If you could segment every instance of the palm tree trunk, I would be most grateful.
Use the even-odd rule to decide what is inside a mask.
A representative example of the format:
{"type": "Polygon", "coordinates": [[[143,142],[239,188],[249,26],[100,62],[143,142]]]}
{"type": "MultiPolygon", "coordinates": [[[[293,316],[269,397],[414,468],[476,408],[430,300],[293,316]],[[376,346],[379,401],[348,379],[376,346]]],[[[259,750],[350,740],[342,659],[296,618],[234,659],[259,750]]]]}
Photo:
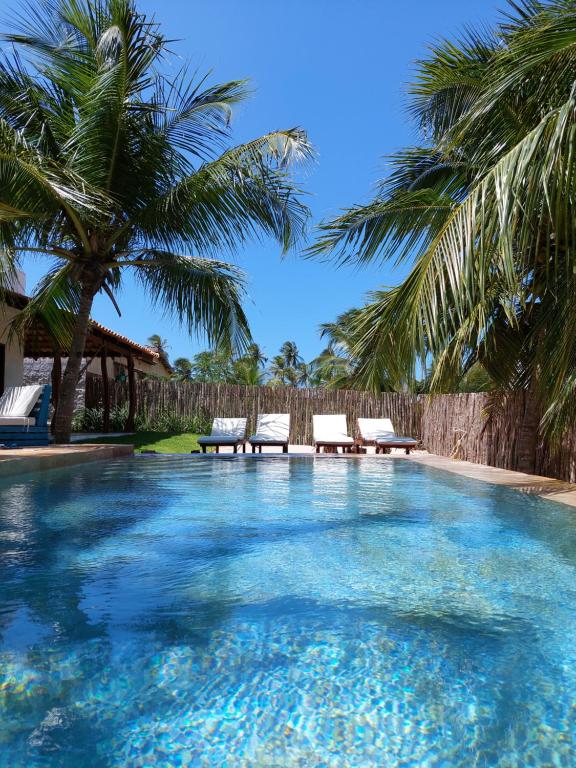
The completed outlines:
{"type": "Polygon", "coordinates": [[[88,331],[92,306],[97,289],[97,279],[91,276],[83,281],[78,315],[76,317],[71,345],[67,364],[60,388],[58,406],[55,416],[54,435],[56,443],[69,443],[76,396],[76,389],[79,379],[88,331]]]}

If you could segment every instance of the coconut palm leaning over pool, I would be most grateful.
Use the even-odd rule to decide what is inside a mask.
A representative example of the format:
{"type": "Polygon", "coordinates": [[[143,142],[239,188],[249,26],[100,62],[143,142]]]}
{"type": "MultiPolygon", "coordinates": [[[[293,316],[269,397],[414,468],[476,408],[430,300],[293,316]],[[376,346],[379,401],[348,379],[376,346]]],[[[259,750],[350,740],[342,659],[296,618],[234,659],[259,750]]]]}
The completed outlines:
{"type": "Polygon", "coordinates": [[[530,388],[541,403],[542,427],[557,437],[576,417],[573,401],[576,384],[576,236],[575,222],[576,162],[573,143],[576,129],[576,9],[573,3],[525,1],[511,7],[509,17],[493,32],[470,32],[459,40],[436,43],[427,59],[419,63],[412,87],[410,110],[420,130],[421,143],[390,156],[391,171],[370,204],[354,206],[338,218],[324,223],[311,254],[334,256],[339,262],[385,260],[405,261],[419,254],[409,275],[398,287],[373,293],[368,305],[349,316],[347,329],[354,358],[356,383],[378,390],[384,373],[398,387],[414,383],[421,366],[432,364],[432,389],[450,391],[470,368],[479,362],[500,388],[530,388]]]}
{"type": "Polygon", "coordinates": [[[55,337],[68,338],[70,353],[60,392],[55,434],[57,441],[69,439],[74,399],[93,300],[102,291],[114,302],[125,271],[131,271],[158,308],[176,314],[192,330],[204,330],[212,346],[242,347],[250,338],[242,306],[243,284],[241,271],[213,256],[234,249],[258,233],[274,236],[286,251],[301,238],[309,213],[288,173],[292,163],[311,157],[311,146],[301,129],[278,130],[237,147],[229,146],[231,109],[248,94],[244,80],[212,85],[192,77],[186,66],[166,79],[160,72],[172,55],[156,22],[139,13],[131,0],[59,1],[30,7],[23,6],[12,31],[2,37],[14,46],[0,58],[0,251],[0,291],[6,288],[23,252],[43,254],[50,259],[48,272],[21,318],[20,325],[39,313],[55,337]]]}

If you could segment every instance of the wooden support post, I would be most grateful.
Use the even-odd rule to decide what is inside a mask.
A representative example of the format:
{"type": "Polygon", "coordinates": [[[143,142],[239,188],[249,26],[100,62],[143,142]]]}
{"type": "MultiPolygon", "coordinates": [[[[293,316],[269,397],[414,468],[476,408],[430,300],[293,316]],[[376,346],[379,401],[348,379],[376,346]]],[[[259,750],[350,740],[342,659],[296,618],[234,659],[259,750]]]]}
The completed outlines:
{"type": "Polygon", "coordinates": [[[128,415],[125,427],[125,432],[133,432],[135,425],[135,417],[137,405],[136,399],[137,397],[135,376],[134,361],[132,355],[127,356],[128,386],[128,392],[129,400],[128,415]]]}
{"type": "Polygon", "coordinates": [[[102,352],[100,360],[101,362],[102,387],[103,399],[103,420],[102,424],[103,432],[106,433],[110,431],[110,393],[108,373],[108,365],[107,367],[108,358],[105,348],[102,352]]]}
{"type": "Polygon", "coordinates": [[[62,375],[62,366],[60,353],[55,351],[53,358],[53,365],[51,374],[52,394],[52,404],[53,408],[51,426],[51,430],[53,433],[56,421],[55,417],[58,406],[59,393],[62,375]]]}

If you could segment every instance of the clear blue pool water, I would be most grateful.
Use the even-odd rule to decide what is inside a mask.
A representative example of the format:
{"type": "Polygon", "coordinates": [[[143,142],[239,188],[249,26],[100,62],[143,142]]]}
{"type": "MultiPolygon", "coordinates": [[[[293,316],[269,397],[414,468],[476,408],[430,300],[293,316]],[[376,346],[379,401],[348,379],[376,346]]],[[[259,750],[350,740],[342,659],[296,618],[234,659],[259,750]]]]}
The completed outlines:
{"type": "Polygon", "coordinates": [[[570,508],[397,461],[311,459],[195,460],[185,457],[161,457],[94,465],[0,485],[0,767],[63,768],[209,766],[301,766],[306,768],[575,766],[576,762],[576,515],[570,508]]]}

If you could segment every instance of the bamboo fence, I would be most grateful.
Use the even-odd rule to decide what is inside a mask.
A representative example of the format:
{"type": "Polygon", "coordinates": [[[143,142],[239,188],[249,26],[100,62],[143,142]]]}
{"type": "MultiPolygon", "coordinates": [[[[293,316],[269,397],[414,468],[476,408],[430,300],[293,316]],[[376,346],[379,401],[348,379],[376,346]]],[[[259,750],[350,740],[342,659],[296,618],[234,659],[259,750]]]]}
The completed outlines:
{"type": "MultiPolygon", "coordinates": [[[[216,416],[227,417],[248,417],[248,432],[254,432],[258,413],[289,413],[291,417],[291,432],[290,439],[293,444],[312,444],[312,414],[346,414],[350,432],[357,436],[357,417],[390,417],[397,431],[407,435],[420,435],[420,414],[417,396],[384,392],[380,395],[348,390],[303,389],[292,387],[263,387],[221,384],[180,382],[169,380],[144,379],[136,382],[137,414],[144,414],[151,421],[168,412],[187,417],[202,417],[210,420],[216,416]]],[[[102,404],[102,381],[100,377],[91,377],[87,380],[86,395],[86,407],[96,407],[102,404]]],[[[110,381],[110,399],[113,406],[126,402],[127,395],[126,385],[110,381]]]]}
{"type": "Polygon", "coordinates": [[[429,452],[454,458],[517,471],[535,472],[536,434],[527,430],[527,418],[531,413],[527,392],[518,391],[497,399],[491,395],[482,393],[448,394],[425,397],[422,410],[422,440],[429,452]]]}
{"type": "MultiPolygon", "coordinates": [[[[358,438],[357,421],[359,417],[387,417],[391,419],[398,434],[413,436],[422,440],[423,447],[431,453],[507,469],[541,474],[576,483],[576,433],[568,434],[559,451],[537,438],[536,427],[539,415],[525,391],[512,392],[496,401],[494,396],[480,393],[436,395],[415,395],[399,393],[383,393],[376,395],[364,392],[346,390],[302,389],[291,387],[262,387],[220,384],[180,382],[169,380],[144,379],[136,382],[137,413],[152,421],[166,413],[187,417],[200,417],[208,421],[215,417],[247,416],[249,433],[254,432],[258,413],[291,413],[291,444],[312,444],[312,414],[346,414],[350,434],[358,438]]],[[[102,404],[102,379],[90,376],[86,384],[86,407],[96,407],[102,404]]],[[[127,385],[110,381],[111,405],[126,403],[127,385]]]]}

